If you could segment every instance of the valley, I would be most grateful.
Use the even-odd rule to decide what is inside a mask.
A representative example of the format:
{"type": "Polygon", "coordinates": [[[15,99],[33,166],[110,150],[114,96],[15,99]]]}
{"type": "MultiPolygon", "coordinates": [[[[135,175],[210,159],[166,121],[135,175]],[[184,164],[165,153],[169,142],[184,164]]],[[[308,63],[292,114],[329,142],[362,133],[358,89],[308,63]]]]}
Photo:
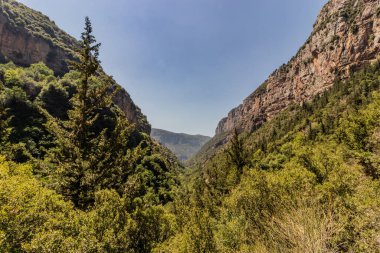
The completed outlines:
{"type": "Polygon", "coordinates": [[[180,133],[175,133],[164,130],[158,129],[153,128],[151,132],[151,136],[158,141],[171,150],[177,157],[180,161],[184,162],[191,158],[194,155],[201,149],[203,145],[211,139],[211,137],[199,135],[192,135],[180,133]]]}
{"type": "Polygon", "coordinates": [[[199,253],[238,253],[359,252],[380,253],[380,2],[376,0],[329,0],[322,9],[306,42],[288,62],[277,69],[237,107],[218,123],[213,137],[172,132],[152,127],[147,117],[125,89],[103,69],[99,56],[103,48],[94,35],[97,28],[87,16],[80,38],[76,39],[59,28],[49,17],[15,0],[2,0],[0,8],[0,252],[57,253],[62,252],[199,253]]]}

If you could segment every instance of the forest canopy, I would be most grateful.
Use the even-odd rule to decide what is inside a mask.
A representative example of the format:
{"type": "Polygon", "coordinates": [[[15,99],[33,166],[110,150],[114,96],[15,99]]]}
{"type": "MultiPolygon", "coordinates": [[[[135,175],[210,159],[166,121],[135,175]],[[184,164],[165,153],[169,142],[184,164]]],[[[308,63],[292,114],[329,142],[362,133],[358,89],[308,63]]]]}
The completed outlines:
{"type": "Polygon", "coordinates": [[[360,252],[380,252],[380,63],[375,63],[343,80],[337,80],[333,86],[313,99],[300,105],[294,104],[250,133],[233,132],[225,145],[206,159],[199,159],[196,167],[182,168],[172,154],[128,121],[122,111],[112,101],[115,91],[113,80],[102,71],[98,57],[100,47],[92,33],[91,21],[87,18],[77,53],[78,61],[70,63],[72,70],[59,78],[42,62],[26,67],[17,66],[11,62],[0,65],[0,252],[173,252],[360,252]]]}
{"type": "Polygon", "coordinates": [[[0,66],[0,143],[1,147],[0,170],[0,252],[149,252],[156,244],[164,241],[171,233],[171,216],[163,206],[173,199],[173,188],[178,185],[176,178],[178,163],[171,153],[127,121],[125,115],[111,100],[115,92],[112,79],[99,68],[98,52],[100,44],[96,44],[90,21],[86,19],[85,30],[82,35],[81,46],[78,52],[79,61],[70,63],[74,69],[62,77],[56,77],[52,71],[42,63],[33,64],[29,67],[19,67],[10,62],[0,66]]]}

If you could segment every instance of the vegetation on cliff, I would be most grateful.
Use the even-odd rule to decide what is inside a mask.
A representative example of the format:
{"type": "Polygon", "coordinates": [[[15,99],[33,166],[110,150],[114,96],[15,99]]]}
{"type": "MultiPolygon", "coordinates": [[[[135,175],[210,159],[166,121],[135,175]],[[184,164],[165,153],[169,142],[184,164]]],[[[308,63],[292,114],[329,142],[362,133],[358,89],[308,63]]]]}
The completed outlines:
{"type": "Polygon", "coordinates": [[[27,68],[18,67],[11,63],[0,66],[0,130],[1,134],[0,185],[0,252],[149,252],[156,244],[165,240],[171,232],[169,224],[172,218],[163,206],[173,199],[173,189],[177,184],[177,162],[168,151],[156,143],[146,134],[138,131],[135,126],[129,123],[118,107],[113,104],[112,97],[117,90],[112,89],[113,82],[99,70],[98,47],[93,36],[90,22],[86,19],[86,28],[81,41],[80,61],[73,63],[73,70],[61,78],[55,77],[52,71],[42,63],[34,64],[27,68]]]}
{"type": "Polygon", "coordinates": [[[380,65],[377,63],[366,70],[356,73],[350,80],[338,82],[329,90],[308,103],[293,106],[251,134],[243,133],[238,137],[236,133],[225,148],[221,150],[183,181],[183,186],[172,203],[168,207],[176,218],[175,235],[161,246],[162,252],[379,252],[380,204],[379,200],[380,180],[380,65]]]}
{"type": "MultiPolygon", "coordinates": [[[[118,91],[113,80],[101,70],[98,58],[99,45],[93,37],[91,23],[87,18],[85,29],[77,49],[78,62],[71,62],[72,70],[59,78],[42,62],[26,67],[17,66],[11,62],[0,65],[0,252],[129,252],[133,253],[160,252],[170,253],[217,252],[380,252],[380,63],[376,62],[346,78],[338,79],[332,87],[308,102],[293,104],[249,132],[233,131],[229,139],[227,133],[214,141],[216,148],[212,153],[195,157],[191,168],[181,169],[174,155],[128,121],[113,99],[118,91]]],[[[21,7],[10,0],[4,2],[10,12],[21,7]]],[[[13,17],[30,15],[17,10],[13,17]]],[[[262,93],[266,87],[258,89],[257,95],[262,93]]]]}
{"type": "MultiPolygon", "coordinates": [[[[54,71],[54,74],[61,77],[69,72],[69,61],[80,58],[77,51],[80,47],[80,42],[59,28],[55,23],[42,13],[34,10],[15,0],[4,0],[0,2],[0,34],[1,38],[0,49],[0,63],[6,63],[12,60],[16,65],[23,66],[29,66],[38,62],[43,62],[54,71]]],[[[145,116],[132,100],[129,94],[118,84],[114,80],[110,79],[113,89],[119,90],[113,97],[113,101],[123,112],[131,123],[134,123],[140,131],[150,134],[151,127],[145,116]]]]}
{"type": "Polygon", "coordinates": [[[16,1],[12,0],[2,0],[1,3],[0,10],[8,20],[13,29],[25,29],[35,36],[41,37],[62,48],[66,51],[73,55],[76,53],[74,49],[78,46],[78,42],[71,36],[63,31],[52,21],[48,17],[44,15],[40,12],[35,11],[16,1]]]}

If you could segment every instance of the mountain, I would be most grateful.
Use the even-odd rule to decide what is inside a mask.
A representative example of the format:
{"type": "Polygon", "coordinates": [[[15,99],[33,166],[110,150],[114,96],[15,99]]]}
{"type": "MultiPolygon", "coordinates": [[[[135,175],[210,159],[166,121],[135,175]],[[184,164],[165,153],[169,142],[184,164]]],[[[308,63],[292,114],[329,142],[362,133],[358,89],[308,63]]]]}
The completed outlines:
{"type": "Polygon", "coordinates": [[[272,74],[265,83],[246,99],[243,104],[229,113],[228,117],[221,121],[214,136],[192,160],[191,170],[183,180],[179,196],[173,204],[179,229],[157,252],[182,252],[287,252],[380,252],[380,203],[379,199],[380,175],[380,68],[379,49],[380,27],[380,0],[330,0],[321,11],[310,38],[291,61],[272,74]]]}
{"type": "MultiPolygon", "coordinates": [[[[13,0],[2,0],[0,8],[0,59],[3,63],[9,60],[20,66],[28,66],[34,63],[43,62],[54,71],[56,75],[61,76],[69,71],[66,60],[72,60],[76,57],[74,51],[79,45],[77,40],[63,31],[52,21],[48,17],[37,11],[33,10],[22,4],[13,0]]],[[[114,86],[120,88],[114,98],[114,101],[124,113],[129,121],[137,126],[139,130],[149,134],[151,127],[146,118],[139,108],[133,101],[127,91],[119,86],[116,82],[114,86]]]]}
{"type": "Polygon", "coordinates": [[[172,202],[175,194],[174,189],[179,186],[178,173],[180,166],[177,159],[171,152],[149,136],[150,127],[144,116],[130,98],[127,92],[102,70],[98,56],[99,52],[90,19],[86,18],[81,42],[77,42],[58,28],[45,16],[13,1],[1,1],[0,16],[0,52],[5,63],[0,64],[0,252],[99,252],[152,252],[154,247],[172,233],[169,226],[171,217],[165,209],[166,204],[172,202]],[[64,60],[68,59],[74,59],[69,70],[64,60]]]}
{"type": "Polygon", "coordinates": [[[175,212],[181,229],[157,252],[251,252],[255,253],[268,252],[378,252],[380,245],[379,237],[380,229],[380,202],[378,196],[380,181],[380,62],[378,62],[352,75],[349,79],[338,82],[330,89],[305,104],[292,106],[283,111],[251,133],[234,134],[230,141],[206,160],[202,160],[182,182],[181,195],[175,201],[175,212]]]}
{"type": "Polygon", "coordinates": [[[152,137],[168,148],[182,161],[186,161],[197,152],[198,152],[203,145],[211,139],[211,137],[199,135],[192,135],[180,133],[174,133],[169,131],[158,129],[153,128],[151,132],[151,137],[152,137]]]}
{"type": "Polygon", "coordinates": [[[290,59],[288,63],[284,64],[270,75],[267,80],[245,99],[242,104],[231,110],[225,118],[221,119],[216,128],[214,137],[197,154],[193,162],[200,161],[210,158],[218,149],[226,144],[235,127],[239,133],[246,132],[253,132],[264,123],[270,121],[282,111],[294,105],[300,105],[311,100],[333,86],[336,81],[347,79],[352,74],[377,60],[380,52],[380,3],[375,0],[330,0],[323,8],[317,18],[310,36],[294,57],[290,59]]]}
{"type": "MultiPolygon", "coordinates": [[[[380,252],[380,59],[376,59],[378,52],[378,18],[380,14],[380,2],[372,0],[330,0],[322,10],[310,39],[297,55],[311,47],[320,48],[305,64],[311,69],[293,69],[292,65],[297,63],[297,56],[274,74],[236,110],[226,120],[222,121],[215,137],[203,146],[191,168],[183,169],[169,150],[129,124],[122,114],[108,98],[109,80],[103,73],[87,70],[70,71],[61,77],[43,63],[32,64],[25,68],[12,63],[0,64],[0,252],[52,253],[67,252],[99,253],[106,252],[224,253],[229,252],[275,253],[314,252],[380,252]],[[339,42],[336,47],[320,47],[330,34],[340,34],[339,42]],[[340,66],[335,74],[328,72],[334,62],[340,66]],[[91,73],[93,82],[86,82],[85,73],[91,73]],[[249,107],[248,101],[259,101],[249,107]],[[350,30],[341,34],[342,28],[350,30]],[[343,54],[337,58],[337,51],[343,54]]],[[[165,142],[178,144],[198,143],[187,135],[170,133],[163,130],[153,130],[153,135],[165,142]]],[[[81,46],[83,55],[98,51],[91,44],[81,46]]],[[[82,57],[80,62],[86,66],[92,66],[97,57],[82,57]]],[[[87,35],[91,35],[90,22],[86,20],[87,35]]]]}
{"type": "Polygon", "coordinates": [[[272,73],[265,82],[244,100],[242,104],[230,111],[227,117],[220,121],[216,129],[216,135],[236,129],[243,131],[252,131],[263,123],[272,119],[279,113],[293,104],[300,104],[310,100],[332,86],[335,80],[348,77],[351,73],[367,65],[376,60],[380,52],[380,6],[377,0],[334,0],[328,2],[322,9],[314,26],[311,35],[295,56],[288,62],[272,73]]]}

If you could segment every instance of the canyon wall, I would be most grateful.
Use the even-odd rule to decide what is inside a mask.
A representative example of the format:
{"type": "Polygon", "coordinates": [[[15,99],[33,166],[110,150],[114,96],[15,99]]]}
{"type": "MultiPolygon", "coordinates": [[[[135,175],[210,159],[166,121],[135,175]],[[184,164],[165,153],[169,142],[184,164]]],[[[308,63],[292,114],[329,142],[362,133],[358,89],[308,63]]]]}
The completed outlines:
{"type": "Polygon", "coordinates": [[[380,1],[376,0],[330,0],[323,8],[314,26],[313,31],[306,43],[292,59],[277,70],[255,91],[243,101],[241,105],[230,111],[227,117],[221,120],[216,129],[216,135],[235,129],[242,131],[251,131],[256,127],[269,120],[293,103],[302,103],[311,99],[332,86],[337,77],[343,78],[376,60],[380,55],[380,1]]]}
{"type": "MultiPolygon", "coordinates": [[[[58,26],[46,16],[39,12],[31,9],[24,5],[13,0],[0,0],[0,62],[12,61],[16,64],[22,66],[28,66],[34,63],[43,62],[54,71],[56,75],[63,75],[69,71],[67,60],[74,60],[75,50],[79,45],[78,41],[59,28],[58,26]]],[[[124,113],[129,122],[133,123],[141,131],[150,134],[151,127],[147,120],[146,116],[142,113],[140,109],[133,101],[128,93],[125,89],[120,89],[114,99],[115,104],[119,106],[124,113]]]]}

